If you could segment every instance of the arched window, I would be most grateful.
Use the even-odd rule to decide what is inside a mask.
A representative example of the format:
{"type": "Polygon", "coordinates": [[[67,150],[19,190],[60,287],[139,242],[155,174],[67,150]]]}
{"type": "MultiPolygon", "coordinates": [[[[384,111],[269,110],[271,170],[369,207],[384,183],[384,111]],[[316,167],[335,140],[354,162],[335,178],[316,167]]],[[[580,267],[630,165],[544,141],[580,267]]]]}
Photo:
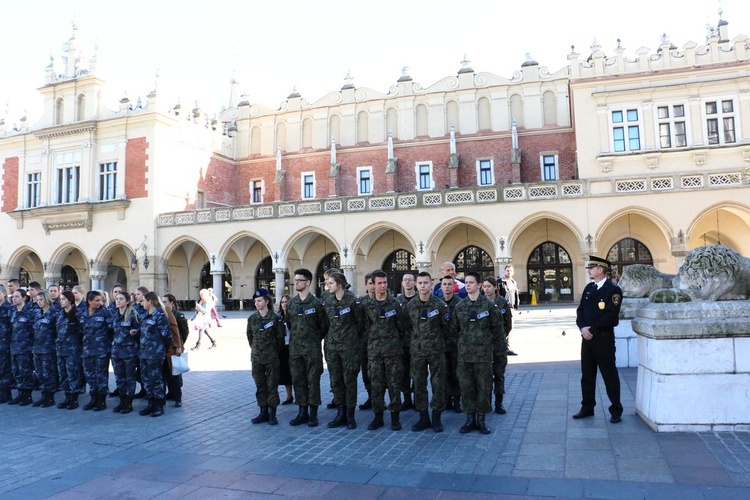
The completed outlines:
{"type": "Polygon", "coordinates": [[[524,117],[523,102],[521,96],[515,93],[510,99],[510,117],[509,129],[512,124],[512,120],[515,118],[517,127],[521,128],[524,127],[524,117]]]}
{"type": "Polygon", "coordinates": [[[357,116],[357,138],[356,140],[358,143],[369,142],[369,122],[368,124],[369,117],[367,111],[360,111],[357,116]]]}
{"type": "Polygon", "coordinates": [[[316,280],[315,287],[316,285],[315,292],[316,296],[320,297],[320,295],[324,289],[324,278],[323,276],[325,271],[332,268],[340,269],[340,257],[338,253],[334,252],[327,254],[318,264],[314,278],[316,280]]]}
{"type": "Polygon", "coordinates": [[[398,137],[398,121],[397,110],[394,108],[389,108],[386,114],[386,137],[389,131],[394,139],[398,137]]]}
{"type": "Polygon", "coordinates": [[[64,119],[64,99],[61,97],[56,100],[55,107],[54,121],[56,125],[62,124],[64,119]]]}
{"type": "Polygon", "coordinates": [[[415,256],[406,250],[400,249],[391,253],[384,261],[382,269],[388,275],[388,285],[392,292],[396,295],[401,292],[401,284],[404,274],[413,274],[415,278],[419,271],[418,270],[416,264],[415,256]]]}
{"type": "Polygon", "coordinates": [[[305,118],[302,124],[302,148],[312,148],[313,144],[312,137],[313,139],[313,122],[311,118],[305,118]]]}
{"type": "Polygon", "coordinates": [[[634,264],[638,264],[653,265],[653,259],[651,254],[647,247],[639,241],[632,238],[624,238],[617,242],[609,251],[607,258],[612,264],[611,277],[615,281],[619,280],[625,267],[634,264]]]}
{"type": "Polygon", "coordinates": [[[85,119],[85,94],[82,93],[78,95],[76,102],[76,121],[80,121],[85,119]]]}
{"type": "Polygon", "coordinates": [[[457,254],[453,262],[456,267],[456,276],[463,279],[468,271],[478,272],[482,278],[495,275],[493,260],[491,256],[481,248],[476,246],[467,246],[457,254]]]}
{"type": "Polygon", "coordinates": [[[543,95],[543,125],[556,125],[557,123],[556,97],[553,91],[546,91],[543,95]]]}
{"type": "Polygon", "coordinates": [[[529,292],[536,291],[537,297],[540,302],[546,302],[564,300],[572,300],[573,294],[572,264],[568,252],[561,246],[548,240],[534,249],[531,254],[527,263],[529,292]]]}
{"type": "Polygon", "coordinates": [[[419,137],[428,135],[428,110],[427,105],[421,104],[416,107],[416,136],[419,137]]]}
{"type": "Polygon", "coordinates": [[[459,115],[459,110],[458,105],[456,101],[449,101],[446,106],[446,131],[450,131],[451,126],[453,126],[456,133],[460,132],[459,115]]]}
{"type": "Polygon", "coordinates": [[[261,129],[259,126],[255,126],[251,129],[250,152],[252,154],[260,154],[261,150],[261,129]]]}
{"type": "Polygon", "coordinates": [[[282,122],[277,125],[276,132],[276,145],[281,147],[282,151],[286,151],[286,147],[287,131],[286,123],[282,122]]]}
{"type": "MultiPolygon", "coordinates": [[[[62,289],[69,290],[74,286],[79,284],[79,279],[77,274],[75,270],[69,265],[64,265],[61,270],[61,275],[60,286],[62,289]]],[[[23,278],[20,279],[23,285],[23,278]]]]}
{"type": "Polygon", "coordinates": [[[478,100],[477,106],[478,120],[478,130],[491,130],[491,110],[490,101],[487,97],[483,97],[478,100]]]}
{"type": "MultiPolygon", "coordinates": [[[[214,289],[214,293],[220,300],[230,298],[232,297],[232,275],[229,267],[225,264],[224,271],[222,289],[222,293],[220,298],[218,291],[214,289]]],[[[213,288],[213,276],[210,272],[210,264],[208,261],[202,268],[200,277],[201,289],[213,288]]],[[[198,291],[195,294],[195,299],[199,300],[198,291]]]]}
{"type": "MultiPolygon", "coordinates": [[[[271,256],[267,256],[258,266],[255,277],[255,289],[264,288],[268,290],[272,296],[276,295],[277,286],[276,281],[276,276],[273,270],[273,265],[271,256]]],[[[284,283],[282,285],[283,293],[289,293],[290,289],[289,285],[290,281],[290,276],[287,270],[285,273],[284,283]]]]}
{"type": "Polygon", "coordinates": [[[329,128],[329,145],[332,140],[335,140],[337,145],[341,143],[341,138],[340,129],[341,119],[339,115],[335,114],[330,117],[329,128]]]}

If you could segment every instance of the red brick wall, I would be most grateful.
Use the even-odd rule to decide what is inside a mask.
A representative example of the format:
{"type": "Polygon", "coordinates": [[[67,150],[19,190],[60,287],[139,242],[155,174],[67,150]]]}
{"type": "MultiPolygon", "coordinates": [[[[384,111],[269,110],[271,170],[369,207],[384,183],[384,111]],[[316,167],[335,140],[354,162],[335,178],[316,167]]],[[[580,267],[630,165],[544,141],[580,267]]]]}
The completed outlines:
{"type": "MultiPolygon", "coordinates": [[[[203,169],[198,183],[197,188],[205,193],[206,208],[214,207],[211,202],[237,206],[246,205],[249,203],[249,191],[247,183],[243,184],[239,182],[235,174],[236,168],[232,162],[223,158],[217,157],[212,157],[207,167],[203,169]]],[[[185,210],[192,210],[196,208],[194,204],[187,204],[185,210]]]]}
{"type": "Polygon", "coordinates": [[[3,197],[2,204],[2,212],[9,212],[15,210],[18,206],[18,193],[19,171],[19,157],[9,157],[5,159],[3,166],[4,172],[2,180],[3,197]]]}
{"type": "Polygon", "coordinates": [[[125,191],[126,197],[130,199],[147,197],[147,174],[148,168],[146,163],[148,159],[148,143],[145,137],[141,137],[128,140],[126,148],[126,168],[125,191]]]}

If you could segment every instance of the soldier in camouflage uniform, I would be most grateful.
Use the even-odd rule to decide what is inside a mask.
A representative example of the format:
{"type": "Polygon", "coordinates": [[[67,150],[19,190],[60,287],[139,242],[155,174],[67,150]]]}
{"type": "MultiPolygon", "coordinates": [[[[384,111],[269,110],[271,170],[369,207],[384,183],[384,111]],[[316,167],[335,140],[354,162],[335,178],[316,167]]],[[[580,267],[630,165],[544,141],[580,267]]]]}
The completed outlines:
{"type": "MultiPolygon", "coordinates": [[[[411,324],[406,332],[403,360],[404,371],[401,385],[404,400],[402,410],[408,410],[414,408],[411,395],[412,387],[410,343],[411,324]]],[[[415,285],[415,279],[413,274],[408,273],[403,275],[402,280],[402,292],[395,297],[404,310],[406,306],[412,299],[417,298],[417,293],[415,285]]]]}
{"type": "MultiPolygon", "coordinates": [[[[452,409],[457,413],[461,413],[463,410],[461,403],[459,380],[457,375],[458,355],[457,332],[453,331],[445,339],[445,387],[446,409],[452,409]]],[[[440,290],[442,291],[442,298],[449,307],[451,314],[461,298],[454,293],[455,289],[455,279],[449,275],[445,275],[441,280],[440,290]]]]}
{"type": "Polygon", "coordinates": [[[508,361],[507,348],[508,346],[507,341],[509,333],[513,326],[512,314],[510,305],[505,297],[498,294],[499,289],[495,277],[486,277],[482,284],[482,289],[486,297],[496,305],[503,319],[505,335],[505,350],[500,342],[493,347],[493,375],[495,402],[494,411],[498,414],[506,414],[506,410],[503,406],[505,374],[506,368],[508,361]]]}
{"type": "Polygon", "coordinates": [[[33,342],[33,325],[41,314],[40,309],[26,301],[27,293],[22,289],[17,289],[13,294],[13,306],[11,318],[12,329],[10,349],[11,353],[13,376],[18,390],[18,396],[8,403],[22,406],[32,404],[31,394],[34,387],[32,346],[33,342]]]}
{"type": "Polygon", "coordinates": [[[359,358],[360,340],[366,328],[364,310],[355,295],[347,290],[348,283],[343,273],[331,272],[328,278],[328,293],[324,301],[324,306],[330,325],[326,340],[328,369],[335,400],[337,404],[337,415],[328,425],[329,429],[346,425],[348,429],[356,429],[356,423],[354,415],[357,397],[357,379],[359,371],[359,358]]]}
{"type": "Polygon", "coordinates": [[[290,421],[290,425],[297,426],[305,423],[312,428],[318,425],[318,408],[321,402],[320,381],[323,370],[321,343],[328,330],[329,324],[321,301],[311,293],[312,273],[306,269],[299,269],[295,271],[294,285],[298,294],[289,301],[287,312],[287,324],[290,330],[290,369],[299,410],[297,416],[290,421]]]}
{"type": "Polygon", "coordinates": [[[41,290],[37,292],[36,300],[40,316],[34,324],[34,341],[32,351],[34,355],[34,363],[39,385],[42,392],[41,398],[32,404],[37,407],[50,407],[55,404],[54,394],[58,386],[58,380],[55,350],[56,324],[55,310],[52,306],[52,302],[48,292],[41,290]]]}
{"type": "Polygon", "coordinates": [[[432,278],[428,272],[420,272],[416,280],[418,297],[408,302],[405,309],[411,324],[411,336],[410,340],[411,362],[410,370],[414,381],[415,405],[420,414],[420,420],[412,427],[412,431],[421,431],[431,426],[435,432],[443,432],[441,414],[445,408],[445,337],[450,334],[450,308],[445,302],[432,294],[432,278]],[[431,421],[429,416],[427,383],[428,369],[429,369],[433,398],[430,405],[433,411],[431,421]]]}
{"type": "Polygon", "coordinates": [[[58,314],[56,326],[57,337],[56,342],[56,347],[58,367],[58,372],[60,379],[60,388],[65,391],[66,399],[56,406],[60,409],[68,409],[73,410],[79,407],[78,398],[81,393],[85,392],[85,380],[83,375],[82,358],[82,331],[78,313],[75,304],[75,297],[71,291],[62,291],[60,299],[61,310],[58,314]]]}
{"type": "Polygon", "coordinates": [[[119,395],[120,403],[112,410],[117,413],[126,414],[132,412],[132,405],[137,379],[136,372],[139,361],[139,342],[138,334],[140,327],[140,317],[136,310],[131,306],[129,294],[121,290],[114,297],[115,308],[113,318],[114,332],[111,357],[117,387],[116,391],[119,395]]]}
{"type": "Polygon", "coordinates": [[[480,278],[477,272],[467,272],[465,279],[467,297],[456,305],[452,319],[452,327],[458,332],[458,376],[464,403],[464,410],[468,418],[458,432],[465,433],[478,429],[483,435],[491,432],[485,421],[485,416],[491,409],[492,373],[493,347],[499,344],[504,352],[505,346],[505,337],[502,320],[496,305],[480,294],[480,278]]]}
{"type": "Polygon", "coordinates": [[[369,300],[365,309],[367,317],[369,339],[368,340],[368,364],[372,387],[371,393],[373,409],[375,417],[368,427],[370,431],[384,426],[383,415],[385,408],[385,391],[388,387],[390,403],[388,409],[391,413],[391,430],[401,430],[400,413],[402,408],[400,388],[404,368],[402,362],[405,333],[408,326],[408,318],[396,299],[388,294],[386,273],[380,270],[372,272],[375,289],[375,297],[369,300]]]}
{"type": "MultiPolygon", "coordinates": [[[[372,408],[371,397],[371,382],[369,376],[367,346],[369,337],[366,329],[360,341],[360,348],[359,355],[361,372],[364,385],[368,396],[365,402],[359,406],[359,410],[368,410],[372,408]]],[[[365,276],[366,293],[359,298],[360,303],[364,309],[374,296],[374,286],[372,273],[367,273],[365,276]]]]}
{"type": "Polygon", "coordinates": [[[99,291],[91,291],[87,294],[83,312],[79,311],[79,318],[82,324],[83,340],[83,352],[82,359],[85,376],[90,389],[91,400],[83,406],[83,410],[93,410],[100,411],[106,409],[106,398],[108,394],[108,375],[109,359],[113,334],[112,327],[112,319],[109,312],[103,304],[103,297],[99,291]]]}
{"type": "Polygon", "coordinates": [[[0,404],[6,403],[12,399],[11,391],[12,379],[12,369],[10,348],[11,342],[11,332],[12,328],[11,324],[12,304],[7,301],[7,295],[5,286],[0,284],[0,404]]]}
{"type": "Polygon", "coordinates": [[[144,296],[141,304],[146,314],[141,318],[139,354],[142,382],[148,399],[148,406],[139,412],[140,416],[150,415],[155,418],[164,414],[165,394],[165,385],[163,377],[163,363],[168,349],[172,342],[172,334],[168,318],[160,304],[158,296],[150,290],[144,296]]]}
{"type": "Polygon", "coordinates": [[[280,400],[278,392],[278,385],[280,365],[279,353],[284,344],[286,332],[284,321],[269,306],[271,298],[269,293],[266,289],[260,288],[253,294],[254,302],[257,313],[251,314],[248,318],[246,333],[251,350],[252,375],[256,386],[256,401],[260,409],[260,414],[251,420],[252,425],[267,422],[271,425],[278,425],[276,414],[280,400]]]}

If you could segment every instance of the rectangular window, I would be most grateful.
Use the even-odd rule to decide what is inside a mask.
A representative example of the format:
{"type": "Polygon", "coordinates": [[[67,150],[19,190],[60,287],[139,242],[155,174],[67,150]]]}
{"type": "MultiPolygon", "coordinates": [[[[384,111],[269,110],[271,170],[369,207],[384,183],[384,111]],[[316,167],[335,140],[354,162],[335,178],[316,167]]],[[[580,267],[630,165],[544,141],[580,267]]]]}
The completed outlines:
{"type": "Polygon", "coordinates": [[[707,139],[709,145],[727,144],[736,142],[735,129],[735,125],[734,100],[724,100],[720,101],[705,102],[706,126],[707,139]]]}
{"type": "Polygon", "coordinates": [[[252,180],[251,183],[251,204],[263,204],[263,197],[262,180],[252,180]]]}
{"type": "Polygon", "coordinates": [[[479,186],[487,186],[494,185],[494,175],[493,160],[489,159],[485,160],[477,160],[477,177],[479,186]]]}
{"type": "Polygon", "coordinates": [[[117,199],[117,162],[109,162],[99,164],[99,200],[101,201],[117,199]]]}
{"type": "Polygon", "coordinates": [[[198,209],[205,209],[206,207],[206,201],[205,192],[201,190],[197,190],[196,193],[195,204],[195,208],[198,209]]]}
{"type": "Polygon", "coordinates": [[[80,193],[80,171],[81,155],[80,151],[70,151],[72,152],[59,153],[55,155],[56,181],[57,181],[55,202],[60,204],[65,203],[74,203],[78,202],[80,193]]]}
{"type": "Polygon", "coordinates": [[[612,147],[615,152],[635,151],[640,150],[640,124],[639,113],[637,109],[629,109],[627,110],[617,110],[611,112],[612,134],[612,147]]]}
{"type": "Polygon", "coordinates": [[[430,190],[434,188],[434,185],[432,173],[432,162],[426,162],[424,163],[416,163],[417,187],[418,190],[430,190]]]}
{"type": "Polygon", "coordinates": [[[302,199],[310,199],[315,198],[315,178],[314,173],[310,172],[302,172],[302,199]]]}
{"type": "Polygon", "coordinates": [[[684,105],[673,105],[671,106],[657,106],[657,113],[660,147],[663,149],[675,147],[687,147],[687,130],[685,118],[684,105]]]}
{"type": "Polygon", "coordinates": [[[358,191],[358,195],[367,195],[372,194],[372,167],[357,167],[358,191]]]}
{"type": "Polygon", "coordinates": [[[558,180],[558,156],[550,154],[544,155],[544,153],[541,157],[542,179],[544,181],[553,181],[558,180]]]}
{"type": "Polygon", "coordinates": [[[41,192],[41,172],[36,172],[27,174],[26,204],[26,208],[34,208],[40,206],[41,192]]]}

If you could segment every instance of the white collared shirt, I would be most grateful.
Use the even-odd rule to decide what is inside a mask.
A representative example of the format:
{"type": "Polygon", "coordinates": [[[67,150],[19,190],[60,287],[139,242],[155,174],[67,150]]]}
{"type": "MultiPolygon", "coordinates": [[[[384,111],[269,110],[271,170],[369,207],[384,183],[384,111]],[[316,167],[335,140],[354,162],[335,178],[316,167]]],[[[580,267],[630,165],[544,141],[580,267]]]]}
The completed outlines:
{"type": "Polygon", "coordinates": [[[601,288],[606,281],[607,279],[605,276],[603,279],[597,282],[596,281],[597,289],[597,290],[601,289],[601,288]]]}

